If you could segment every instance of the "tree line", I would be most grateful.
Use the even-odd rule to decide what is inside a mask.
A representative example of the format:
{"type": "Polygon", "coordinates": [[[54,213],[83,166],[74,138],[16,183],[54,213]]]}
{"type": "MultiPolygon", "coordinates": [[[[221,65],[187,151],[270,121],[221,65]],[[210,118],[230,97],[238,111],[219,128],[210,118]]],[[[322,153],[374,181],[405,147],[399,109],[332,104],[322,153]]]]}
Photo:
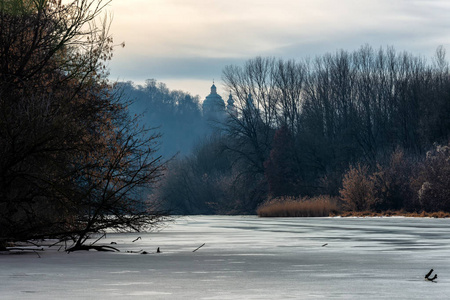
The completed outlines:
{"type": "MultiPolygon", "coordinates": [[[[199,146],[190,157],[179,161],[172,167],[166,182],[171,182],[160,190],[160,196],[187,212],[201,213],[228,212],[252,212],[267,199],[285,196],[315,196],[324,194],[338,197],[349,207],[356,210],[366,209],[381,210],[392,209],[425,210],[448,209],[446,205],[438,205],[448,194],[449,163],[447,147],[450,131],[450,76],[444,48],[438,47],[432,61],[406,52],[398,52],[390,47],[376,50],[367,45],[353,52],[343,50],[300,61],[258,57],[248,61],[242,66],[231,65],[224,68],[222,77],[226,88],[231,91],[239,109],[238,114],[229,116],[221,131],[212,139],[199,146]],[[354,201],[349,195],[352,181],[366,178],[370,183],[361,199],[363,206],[352,206],[354,201]],[[440,171],[430,176],[431,156],[440,161],[440,171]],[[431,198],[427,200],[418,191],[427,190],[431,198]]],[[[361,184],[352,182],[361,189],[361,184]]]]}

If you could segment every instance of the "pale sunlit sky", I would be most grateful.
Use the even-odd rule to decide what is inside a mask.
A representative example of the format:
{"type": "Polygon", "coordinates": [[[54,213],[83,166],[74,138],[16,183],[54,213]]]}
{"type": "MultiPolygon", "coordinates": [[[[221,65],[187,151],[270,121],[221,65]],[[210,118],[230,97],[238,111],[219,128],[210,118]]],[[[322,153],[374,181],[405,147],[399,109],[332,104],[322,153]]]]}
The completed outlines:
{"type": "Polygon", "coordinates": [[[113,15],[111,30],[116,45],[125,41],[125,48],[117,48],[110,64],[111,80],[132,81],[141,84],[147,79],[153,78],[166,84],[171,89],[181,90],[200,96],[202,100],[208,95],[213,79],[222,97],[226,97],[227,93],[222,86],[221,78],[222,70],[226,65],[235,64],[242,65],[246,60],[259,56],[272,56],[278,58],[298,60],[342,49],[353,51],[367,43],[375,48],[393,46],[399,51],[405,50],[430,59],[438,46],[442,45],[450,51],[450,1],[445,0],[224,0],[113,0],[106,10],[113,15]]]}

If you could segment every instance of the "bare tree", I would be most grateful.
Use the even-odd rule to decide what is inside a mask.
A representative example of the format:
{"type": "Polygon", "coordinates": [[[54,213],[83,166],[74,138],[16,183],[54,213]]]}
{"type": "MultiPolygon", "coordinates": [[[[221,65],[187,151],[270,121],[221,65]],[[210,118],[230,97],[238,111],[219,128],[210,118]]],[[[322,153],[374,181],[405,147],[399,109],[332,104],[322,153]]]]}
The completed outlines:
{"type": "Polygon", "coordinates": [[[236,158],[249,166],[248,171],[255,174],[264,174],[264,163],[270,150],[270,146],[273,136],[273,129],[277,120],[277,103],[278,97],[275,80],[276,67],[275,60],[271,58],[258,58],[248,61],[244,68],[229,66],[224,69],[223,74],[223,79],[226,85],[237,98],[238,115],[229,115],[226,131],[231,138],[230,143],[226,146],[229,151],[235,153],[236,158]]]}
{"type": "Polygon", "coordinates": [[[134,194],[138,189],[152,183],[160,174],[163,165],[158,158],[153,158],[156,137],[136,127],[136,120],[127,118],[126,105],[110,93],[110,87],[106,79],[105,62],[112,57],[113,44],[106,21],[97,26],[94,21],[108,2],[97,0],[75,0],[64,5],[57,1],[32,1],[13,0],[0,2],[0,115],[0,240],[0,248],[8,241],[13,241],[47,237],[73,237],[79,246],[89,233],[112,227],[118,229],[140,229],[144,225],[152,225],[163,216],[158,212],[144,209],[145,205],[134,194]]]}

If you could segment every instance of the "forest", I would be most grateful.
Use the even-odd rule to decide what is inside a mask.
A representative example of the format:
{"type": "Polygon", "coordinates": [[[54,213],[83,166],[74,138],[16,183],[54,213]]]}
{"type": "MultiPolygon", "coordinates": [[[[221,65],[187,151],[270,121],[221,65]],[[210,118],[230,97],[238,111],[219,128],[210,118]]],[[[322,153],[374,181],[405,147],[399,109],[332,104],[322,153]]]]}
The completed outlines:
{"type": "Polygon", "coordinates": [[[307,215],[326,215],[349,211],[450,212],[450,75],[444,47],[438,47],[435,56],[429,60],[390,48],[375,49],[366,44],[356,51],[339,51],[299,61],[262,57],[251,58],[245,64],[225,66],[222,73],[223,90],[230,91],[235,103],[235,111],[223,111],[223,118],[212,122],[203,115],[199,97],[182,91],[171,91],[162,83],[150,78],[143,86],[127,82],[110,83],[107,66],[115,48],[125,45],[115,43],[109,31],[109,18],[98,19],[108,1],[75,0],[70,2],[9,0],[0,3],[0,249],[5,249],[10,242],[51,237],[74,242],[71,251],[86,249],[85,242],[91,234],[111,229],[117,231],[141,230],[156,227],[171,214],[265,214],[264,210],[290,211],[320,208],[321,212],[307,215]]]}
{"type": "Polygon", "coordinates": [[[248,60],[243,66],[229,65],[223,71],[224,90],[230,90],[237,104],[238,114],[230,113],[217,129],[194,148],[193,153],[170,162],[167,174],[153,196],[180,213],[206,214],[211,213],[253,213],[257,210],[286,203],[310,206],[315,202],[331,209],[317,214],[327,215],[340,210],[363,211],[377,211],[402,210],[406,212],[450,211],[450,150],[449,146],[450,120],[450,75],[444,47],[437,47],[435,56],[429,60],[404,52],[398,52],[391,47],[376,50],[366,44],[358,50],[350,52],[343,50],[300,61],[258,57],[248,60]]]}

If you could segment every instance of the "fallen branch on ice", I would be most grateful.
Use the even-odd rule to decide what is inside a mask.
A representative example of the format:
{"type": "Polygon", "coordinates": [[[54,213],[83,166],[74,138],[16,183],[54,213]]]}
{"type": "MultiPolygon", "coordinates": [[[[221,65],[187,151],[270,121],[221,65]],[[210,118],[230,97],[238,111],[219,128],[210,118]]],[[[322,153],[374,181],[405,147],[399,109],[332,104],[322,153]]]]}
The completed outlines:
{"type": "Polygon", "coordinates": [[[7,247],[7,251],[17,251],[15,250],[20,251],[44,251],[44,249],[42,248],[32,248],[22,247],[24,248],[20,247],[7,247]]]}
{"type": "Polygon", "coordinates": [[[434,282],[435,279],[437,279],[437,274],[435,274],[433,278],[430,278],[431,275],[433,271],[433,269],[431,269],[425,276],[425,278],[426,280],[434,282]]]}
{"type": "Polygon", "coordinates": [[[75,246],[67,250],[68,253],[76,251],[84,250],[82,251],[88,251],[92,249],[103,252],[120,252],[120,250],[114,247],[110,246],[102,246],[88,245],[90,246],[82,245],[78,245],[80,246],[75,246]]]}
{"type": "Polygon", "coordinates": [[[205,245],[205,243],[203,244],[191,252],[195,252],[199,249],[205,245]]]}

